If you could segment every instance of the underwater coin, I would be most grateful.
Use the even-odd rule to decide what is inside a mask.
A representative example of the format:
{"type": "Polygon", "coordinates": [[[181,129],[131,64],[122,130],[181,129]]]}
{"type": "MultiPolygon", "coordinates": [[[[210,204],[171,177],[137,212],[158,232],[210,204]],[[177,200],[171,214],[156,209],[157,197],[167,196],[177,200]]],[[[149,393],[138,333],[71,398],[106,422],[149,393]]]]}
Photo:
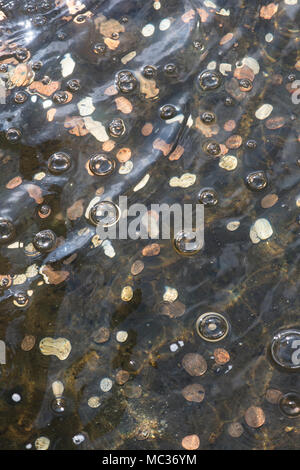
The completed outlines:
{"type": "Polygon", "coordinates": [[[197,319],[196,324],[196,330],[200,337],[206,341],[215,342],[219,341],[225,338],[229,331],[229,326],[228,322],[224,316],[218,313],[212,312],[208,312],[203,314],[197,319]]]}
{"type": "Polygon", "coordinates": [[[279,365],[284,368],[289,369],[300,369],[300,330],[292,329],[284,330],[277,333],[273,338],[271,345],[271,355],[274,361],[279,365]]]}

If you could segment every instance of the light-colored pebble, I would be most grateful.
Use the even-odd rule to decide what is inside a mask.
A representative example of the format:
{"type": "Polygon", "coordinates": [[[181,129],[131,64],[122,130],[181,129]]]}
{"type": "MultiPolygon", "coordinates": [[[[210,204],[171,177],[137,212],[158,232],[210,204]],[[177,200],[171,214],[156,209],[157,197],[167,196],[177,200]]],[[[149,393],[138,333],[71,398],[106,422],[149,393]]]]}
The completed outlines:
{"type": "Polygon", "coordinates": [[[122,290],[121,294],[121,298],[122,300],[127,302],[131,300],[133,297],[133,290],[131,286],[125,286],[122,290]]]}
{"type": "Polygon", "coordinates": [[[162,20],[159,25],[159,29],[162,31],[166,31],[170,27],[171,23],[170,19],[166,18],[162,20]]]}
{"type": "Polygon", "coordinates": [[[12,398],[13,401],[16,402],[16,403],[21,401],[21,396],[17,393],[13,393],[11,398],[12,398]]]}
{"type": "Polygon", "coordinates": [[[147,173],[138,184],[134,187],[133,191],[136,192],[138,191],[144,187],[145,187],[148,182],[150,178],[150,175],[147,173]]]}
{"type": "Polygon", "coordinates": [[[81,116],[88,116],[92,114],[95,110],[95,108],[93,104],[93,101],[91,97],[86,97],[79,102],[77,106],[78,106],[79,112],[81,116]]]}
{"type": "Polygon", "coordinates": [[[96,396],[93,396],[88,399],[88,406],[92,408],[97,408],[99,407],[101,403],[100,401],[100,397],[96,396]]]}
{"type": "Polygon", "coordinates": [[[96,121],[94,120],[89,116],[85,116],[84,118],[84,122],[87,129],[99,142],[105,142],[109,140],[109,137],[106,131],[105,127],[100,121],[96,121]]]}
{"type": "Polygon", "coordinates": [[[163,300],[167,302],[174,302],[178,297],[178,291],[174,288],[167,286],[165,286],[165,291],[163,296],[163,300]]]}
{"type": "Polygon", "coordinates": [[[48,449],[50,444],[50,440],[46,437],[44,436],[40,436],[42,437],[37,438],[35,442],[35,448],[38,450],[46,450],[48,449]]]}
{"type": "Polygon", "coordinates": [[[188,173],[184,173],[181,177],[174,177],[170,179],[169,184],[172,187],[177,187],[186,188],[192,186],[196,181],[196,175],[188,173]]]}
{"type": "Polygon", "coordinates": [[[256,118],[260,120],[263,120],[269,117],[273,110],[273,106],[270,104],[265,103],[260,107],[259,107],[255,113],[256,118]]]}
{"type": "Polygon", "coordinates": [[[111,379],[107,378],[103,378],[100,383],[100,389],[104,392],[106,392],[110,391],[113,385],[113,383],[111,379]]]}
{"type": "Polygon", "coordinates": [[[226,227],[229,231],[234,231],[238,229],[240,225],[240,222],[238,221],[232,221],[228,223],[226,227]]]}
{"type": "Polygon", "coordinates": [[[126,342],[127,338],[128,340],[128,335],[127,331],[125,331],[121,330],[117,332],[116,336],[116,340],[121,343],[126,342]]]}
{"type": "Polygon", "coordinates": [[[235,156],[229,155],[225,155],[220,158],[219,165],[222,168],[228,171],[232,171],[236,169],[238,162],[237,158],[235,156]]]}
{"type": "Polygon", "coordinates": [[[265,240],[269,238],[273,235],[273,231],[272,227],[270,223],[267,219],[262,218],[257,220],[256,221],[252,226],[250,230],[250,237],[251,241],[255,244],[259,243],[261,240],[265,240]]]}
{"type": "Polygon", "coordinates": [[[55,397],[58,398],[63,396],[64,388],[64,386],[62,382],[60,381],[54,381],[52,384],[52,390],[55,397]]]}
{"type": "Polygon", "coordinates": [[[148,24],[144,26],[142,30],[142,35],[145,37],[149,37],[153,35],[155,30],[155,28],[153,24],[148,24]]]}
{"type": "Polygon", "coordinates": [[[40,342],[39,347],[43,355],[55,355],[58,359],[63,360],[67,359],[71,351],[71,345],[70,341],[65,338],[59,338],[55,339],[50,337],[44,337],[40,342]]]}
{"type": "Polygon", "coordinates": [[[74,70],[76,64],[74,60],[72,58],[70,53],[66,53],[64,57],[60,63],[61,63],[62,71],[62,76],[65,77],[66,77],[72,74],[74,70]]]}

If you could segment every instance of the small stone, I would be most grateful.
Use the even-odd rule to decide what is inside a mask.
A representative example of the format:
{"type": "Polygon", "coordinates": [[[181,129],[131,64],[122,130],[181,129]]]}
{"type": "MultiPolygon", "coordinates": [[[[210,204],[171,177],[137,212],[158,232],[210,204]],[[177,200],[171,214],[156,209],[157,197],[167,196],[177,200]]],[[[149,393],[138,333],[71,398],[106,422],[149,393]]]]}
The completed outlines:
{"type": "Polygon", "coordinates": [[[174,288],[167,286],[166,285],[165,290],[163,297],[163,300],[166,302],[174,302],[178,297],[178,291],[174,288]]]}
{"type": "Polygon", "coordinates": [[[273,231],[272,227],[270,223],[267,219],[261,218],[256,221],[253,225],[250,230],[250,237],[251,241],[255,244],[259,243],[261,240],[265,240],[269,238],[273,235],[273,231]]]}
{"type": "Polygon", "coordinates": [[[226,227],[229,231],[234,231],[238,229],[240,225],[240,222],[238,221],[232,221],[228,223],[226,227]]]}
{"type": "Polygon", "coordinates": [[[238,162],[236,157],[231,155],[221,156],[219,163],[219,166],[224,169],[228,171],[233,171],[235,168],[236,170],[237,164],[238,162]]]}
{"type": "Polygon", "coordinates": [[[148,245],[143,248],[142,253],[143,256],[157,256],[160,252],[160,248],[159,244],[155,243],[148,245]]]}
{"type": "Polygon", "coordinates": [[[91,408],[98,408],[101,404],[100,399],[101,398],[97,396],[93,396],[88,399],[88,406],[91,408]]]}
{"type": "Polygon", "coordinates": [[[260,108],[259,107],[255,113],[256,118],[260,120],[263,120],[269,117],[273,110],[273,106],[269,104],[263,104],[260,108]]]}
{"type": "Polygon", "coordinates": [[[41,341],[39,345],[41,351],[43,355],[55,355],[58,359],[63,360],[67,359],[71,351],[71,343],[65,338],[58,338],[56,339],[48,337],[44,337],[41,341]]]}
{"type": "Polygon", "coordinates": [[[35,448],[38,450],[46,450],[48,449],[50,444],[50,440],[46,437],[42,436],[38,438],[37,438],[35,442],[35,448]]]}
{"type": "Polygon", "coordinates": [[[121,330],[117,332],[116,336],[116,340],[121,343],[126,342],[127,338],[128,340],[128,335],[127,331],[121,331],[121,330]]]}
{"type": "Polygon", "coordinates": [[[100,389],[104,392],[106,392],[110,391],[113,385],[113,383],[111,379],[107,378],[103,378],[100,383],[100,389]]]}
{"type": "Polygon", "coordinates": [[[20,402],[21,400],[21,395],[20,395],[17,393],[13,393],[11,399],[12,397],[12,400],[16,403],[20,402]]]}
{"type": "Polygon", "coordinates": [[[133,297],[133,290],[131,286],[125,286],[122,290],[121,295],[121,299],[126,302],[129,302],[133,297]]]}
{"type": "Polygon", "coordinates": [[[171,178],[169,182],[169,185],[172,187],[176,187],[187,188],[193,185],[196,181],[196,175],[188,173],[184,173],[180,178],[176,177],[171,178]]]}
{"type": "Polygon", "coordinates": [[[261,201],[261,206],[264,208],[269,208],[274,206],[278,201],[278,196],[275,194],[268,194],[270,195],[266,195],[261,201]]]}

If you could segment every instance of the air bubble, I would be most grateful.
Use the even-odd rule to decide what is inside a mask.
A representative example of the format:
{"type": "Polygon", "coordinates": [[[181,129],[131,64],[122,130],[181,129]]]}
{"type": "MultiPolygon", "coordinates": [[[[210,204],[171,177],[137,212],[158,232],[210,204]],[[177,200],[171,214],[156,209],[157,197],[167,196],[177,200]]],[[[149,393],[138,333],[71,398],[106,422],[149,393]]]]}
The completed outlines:
{"type": "Polygon", "coordinates": [[[63,104],[67,102],[69,97],[68,93],[64,91],[59,91],[55,93],[54,93],[53,97],[53,101],[58,104],[63,104]]]}
{"type": "Polygon", "coordinates": [[[229,331],[229,325],[225,317],[219,313],[211,312],[202,314],[197,320],[196,325],[196,330],[200,337],[206,341],[215,342],[219,341],[225,338],[229,331]]]}
{"type": "Polygon", "coordinates": [[[273,338],[271,345],[271,355],[273,359],[277,364],[286,369],[300,369],[300,330],[292,329],[283,330],[276,334],[273,338]]]}
{"type": "Polygon", "coordinates": [[[113,137],[117,138],[122,136],[123,135],[124,135],[126,128],[123,120],[119,118],[116,118],[111,121],[108,127],[109,134],[113,137]]]}
{"type": "Polygon", "coordinates": [[[15,51],[15,56],[17,60],[21,62],[25,61],[28,57],[29,53],[27,49],[23,48],[20,48],[15,51]]]}
{"type": "Polygon", "coordinates": [[[207,154],[214,156],[218,156],[221,152],[221,148],[219,144],[217,142],[213,141],[209,141],[204,144],[203,149],[207,154]]]}
{"type": "Polygon", "coordinates": [[[264,189],[267,186],[268,182],[266,175],[263,171],[257,171],[249,174],[246,178],[246,182],[249,188],[256,191],[264,189]]]}
{"type": "Polygon", "coordinates": [[[177,112],[175,107],[172,105],[164,105],[160,110],[160,117],[165,120],[171,119],[175,116],[177,112]]]}
{"type": "Polygon", "coordinates": [[[91,157],[89,161],[89,167],[92,173],[96,175],[101,176],[107,175],[113,172],[115,167],[115,161],[111,160],[104,155],[100,154],[91,157]]]}
{"type": "Polygon", "coordinates": [[[103,43],[98,43],[94,44],[93,48],[93,52],[98,55],[103,55],[105,53],[107,48],[105,44],[103,43]]]}
{"type": "Polygon", "coordinates": [[[288,417],[290,418],[294,418],[299,416],[300,414],[300,395],[296,393],[292,392],[289,392],[282,396],[279,402],[279,407],[283,414],[288,417]]]}
{"type": "Polygon", "coordinates": [[[66,407],[66,403],[64,398],[63,397],[60,397],[56,398],[52,401],[51,406],[52,411],[57,414],[61,414],[65,412],[66,407]]]}
{"type": "Polygon", "coordinates": [[[218,202],[218,197],[216,191],[212,188],[205,188],[201,190],[198,197],[199,198],[199,202],[205,205],[206,206],[213,206],[217,204],[218,202]]]}
{"type": "Polygon", "coordinates": [[[11,128],[7,130],[5,135],[7,140],[12,143],[14,143],[18,141],[21,137],[21,135],[22,135],[20,130],[15,128],[11,128]]]}
{"type": "Polygon", "coordinates": [[[36,249],[40,252],[48,252],[52,250],[55,247],[57,239],[55,233],[51,230],[47,229],[49,230],[44,230],[37,233],[34,238],[33,240],[33,244],[36,249]]]}
{"type": "Polygon", "coordinates": [[[70,168],[71,164],[71,157],[67,154],[63,152],[58,152],[51,155],[48,160],[48,167],[49,171],[55,174],[60,174],[66,171],[70,168]]]}
{"type": "Polygon", "coordinates": [[[257,147],[257,143],[254,139],[250,139],[246,142],[246,146],[250,149],[252,150],[256,148],[257,147]]]}
{"type": "Polygon", "coordinates": [[[128,93],[133,92],[137,85],[137,80],[133,74],[132,72],[126,70],[118,73],[116,77],[116,85],[121,92],[124,93],[128,93]]]}
{"type": "Polygon", "coordinates": [[[177,72],[177,68],[176,65],[172,63],[169,63],[164,66],[164,72],[168,75],[176,75],[178,71],[177,72]]]}
{"type": "Polygon", "coordinates": [[[0,218],[0,243],[6,243],[10,241],[14,237],[15,231],[13,223],[9,220],[8,219],[0,218]]]}
{"type": "Polygon", "coordinates": [[[22,91],[18,91],[20,92],[16,92],[14,96],[14,101],[18,104],[22,104],[27,101],[28,97],[27,93],[22,91]]]}
{"type": "Polygon", "coordinates": [[[215,122],[216,118],[215,114],[211,112],[203,112],[201,115],[201,119],[203,123],[207,124],[211,124],[211,123],[215,122]]]}
{"type": "Polygon", "coordinates": [[[144,77],[150,79],[156,76],[157,72],[157,71],[156,67],[150,65],[146,65],[143,69],[143,73],[144,77]]]}
{"type": "Polygon", "coordinates": [[[198,78],[198,81],[200,86],[203,91],[208,91],[217,89],[221,84],[222,83],[222,79],[221,75],[217,72],[213,71],[203,71],[198,78]]]}
{"type": "Polygon", "coordinates": [[[28,304],[29,300],[27,294],[26,294],[22,292],[18,292],[20,293],[16,293],[13,298],[13,302],[16,306],[20,307],[24,307],[28,304]]]}
{"type": "Polygon", "coordinates": [[[203,246],[202,242],[203,241],[198,239],[195,232],[191,230],[189,231],[182,231],[178,233],[177,234],[174,239],[174,245],[175,249],[179,254],[188,255],[193,255],[199,252],[203,246]]]}
{"type": "Polygon", "coordinates": [[[115,225],[118,221],[120,217],[120,210],[117,205],[110,201],[100,201],[94,205],[91,209],[90,214],[90,219],[93,224],[103,227],[109,227],[115,225]]]}
{"type": "Polygon", "coordinates": [[[68,89],[72,92],[76,92],[80,89],[81,85],[79,80],[77,79],[72,79],[68,81],[67,84],[68,89]]]}

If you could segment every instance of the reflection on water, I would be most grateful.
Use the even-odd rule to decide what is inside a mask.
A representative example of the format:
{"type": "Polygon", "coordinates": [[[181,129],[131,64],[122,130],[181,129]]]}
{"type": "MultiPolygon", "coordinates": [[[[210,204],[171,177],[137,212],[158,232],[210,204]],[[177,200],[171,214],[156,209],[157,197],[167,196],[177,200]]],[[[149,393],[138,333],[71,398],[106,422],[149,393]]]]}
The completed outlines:
{"type": "MultiPolygon", "coordinates": [[[[297,82],[300,78],[299,0],[160,0],[10,0],[0,0],[0,185],[0,337],[6,347],[0,361],[0,448],[13,449],[296,449],[299,438],[299,363],[300,359],[299,286],[299,155],[300,127],[297,82]],[[100,204],[115,206],[120,195],[128,197],[128,204],[205,204],[205,246],[187,253],[177,248],[191,238],[189,233],[177,234],[177,240],[100,240],[90,219],[91,209],[100,204]],[[283,330],[293,330],[293,338],[287,337],[283,330]]],[[[98,220],[103,214],[96,209],[94,215],[98,220]]]]}

